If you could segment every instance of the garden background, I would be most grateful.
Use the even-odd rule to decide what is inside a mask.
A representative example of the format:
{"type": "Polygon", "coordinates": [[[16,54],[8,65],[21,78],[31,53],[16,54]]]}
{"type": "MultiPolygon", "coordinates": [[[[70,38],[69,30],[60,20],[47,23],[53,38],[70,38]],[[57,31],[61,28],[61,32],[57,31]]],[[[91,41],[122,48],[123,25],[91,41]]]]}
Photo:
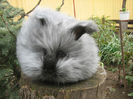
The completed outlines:
{"type": "MultiPolygon", "coordinates": [[[[101,57],[101,61],[100,65],[106,68],[107,71],[111,71],[113,79],[119,83],[115,82],[115,87],[112,85],[114,82],[111,82],[111,85],[108,87],[107,85],[107,90],[104,91],[107,92],[107,97],[110,95],[108,95],[108,91],[109,89],[109,94],[113,96],[114,97],[111,93],[115,93],[120,92],[119,96],[120,95],[124,93],[121,97],[115,99],[121,99],[124,97],[123,99],[128,99],[132,99],[132,97],[130,98],[127,96],[133,96],[133,42],[133,32],[124,31],[123,35],[124,39],[123,37],[124,50],[125,58],[124,57],[125,63],[125,70],[126,74],[125,77],[127,85],[126,91],[124,88],[124,84],[123,73],[122,69],[121,70],[118,68],[120,67],[122,68],[120,39],[119,34],[119,29],[116,28],[116,23],[113,21],[109,21],[112,19],[119,19],[119,11],[121,10],[122,2],[124,0],[75,0],[75,6],[76,18],[81,20],[86,19],[91,19],[95,21],[98,25],[100,31],[92,35],[95,39],[98,45],[99,49],[99,56],[101,57]],[[119,75],[119,70],[122,72],[119,75]],[[119,88],[123,88],[122,90],[119,88]]],[[[19,86],[20,72],[21,74],[18,62],[16,56],[16,36],[20,29],[23,21],[25,13],[29,11],[37,4],[38,0],[25,0],[7,0],[10,1],[4,0],[0,0],[0,99],[19,99],[19,88],[22,86],[19,86]]],[[[74,13],[73,0],[64,0],[64,4],[60,10],[60,11],[65,13],[71,16],[74,16],[74,13]]],[[[59,8],[62,3],[62,0],[42,0],[40,6],[43,6],[52,8],[56,10],[59,8]]],[[[130,12],[130,19],[133,19],[133,0],[127,0],[126,7],[130,12]]],[[[109,99],[114,99],[116,98],[106,98],[109,99]]],[[[109,78],[107,79],[110,79],[110,75],[109,78]]]]}

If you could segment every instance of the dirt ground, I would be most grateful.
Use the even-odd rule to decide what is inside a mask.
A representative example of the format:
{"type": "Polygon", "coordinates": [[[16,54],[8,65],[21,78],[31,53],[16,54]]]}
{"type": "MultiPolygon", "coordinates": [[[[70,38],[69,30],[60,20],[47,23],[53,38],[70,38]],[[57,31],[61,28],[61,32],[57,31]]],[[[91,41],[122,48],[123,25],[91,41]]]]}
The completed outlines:
{"type": "Polygon", "coordinates": [[[127,94],[131,92],[133,92],[133,88],[126,88],[126,89],[125,91],[124,87],[119,85],[118,82],[118,78],[117,73],[114,73],[110,71],[107,71],[106,87],[106,92],[105,90],[106,94],[106,99],[133,99],[133,97],[128,97],[128,95],[127,94]]]}

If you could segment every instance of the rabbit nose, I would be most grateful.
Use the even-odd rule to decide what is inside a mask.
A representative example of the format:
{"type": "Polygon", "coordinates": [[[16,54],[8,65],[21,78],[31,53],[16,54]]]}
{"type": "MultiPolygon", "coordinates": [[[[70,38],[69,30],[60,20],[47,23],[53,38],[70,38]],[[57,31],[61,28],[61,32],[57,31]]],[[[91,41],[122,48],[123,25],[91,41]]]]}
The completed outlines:
{"type": "Polygon", "coordinates": [[[57,71],[56,70],[56,62],[57,64],[56,58],[55,58],[52,56],[48,56],[44,59],[43,70],[49,73],[57,71]]]}

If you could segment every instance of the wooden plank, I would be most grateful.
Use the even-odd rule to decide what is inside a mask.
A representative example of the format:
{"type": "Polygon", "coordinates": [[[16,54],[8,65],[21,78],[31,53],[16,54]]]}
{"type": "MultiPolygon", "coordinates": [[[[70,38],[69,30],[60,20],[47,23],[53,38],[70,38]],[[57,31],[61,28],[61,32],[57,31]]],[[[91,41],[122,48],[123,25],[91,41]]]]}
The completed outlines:
{"type": "Polygon", "coordinates": [[[133,20],[109,20],[111,21],[115,21],[116,23],[120,23],[120,21],[123,22],[128,22],[128,24],[133,24],[133,20]]]}

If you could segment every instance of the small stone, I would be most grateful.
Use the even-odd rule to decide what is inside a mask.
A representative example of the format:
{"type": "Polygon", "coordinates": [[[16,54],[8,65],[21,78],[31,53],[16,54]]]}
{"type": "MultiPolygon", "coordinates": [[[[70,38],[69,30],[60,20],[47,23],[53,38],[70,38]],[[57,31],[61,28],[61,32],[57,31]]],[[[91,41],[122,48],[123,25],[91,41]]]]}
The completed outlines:
{"type": "Polygon", "coordinates": [[[122,93],[123,94],[125,94],[124,90],[122,93]]]}

